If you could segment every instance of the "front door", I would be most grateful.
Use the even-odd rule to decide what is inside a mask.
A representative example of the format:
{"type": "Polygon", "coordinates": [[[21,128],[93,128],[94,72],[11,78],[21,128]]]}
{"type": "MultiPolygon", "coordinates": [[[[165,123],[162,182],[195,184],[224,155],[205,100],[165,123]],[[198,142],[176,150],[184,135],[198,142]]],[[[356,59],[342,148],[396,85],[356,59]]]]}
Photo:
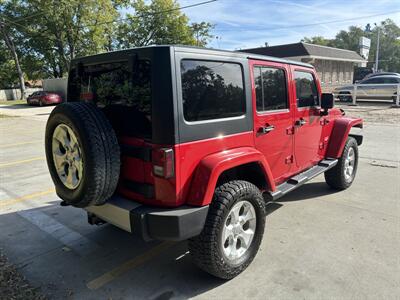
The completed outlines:
{"type": "Polygon", "coordinates": [[[291,106],[289,86],[290,70],[287,65],[277,63],[261,61],[251,61],[254,117],[255,124],[254,129],[255,143],[256,147],[266,158],[276,183],[280,183],[289,177],[293,161],[293,133],[292,129],[293,119],[291,106]]]}
{"type": "Polygon", "coordinates": [[[294,81],[292,85],[295,91],[296,97],[296,104],[294,126],[294,139],[295,157],[296,165],[299,171],[303,170],[315,164],[322,159],[320,149],[320,143],[322,138],[322,128],[320,112],[320,98],[319,87],[314,72],[308,68],[293,67],[294,81]]]}

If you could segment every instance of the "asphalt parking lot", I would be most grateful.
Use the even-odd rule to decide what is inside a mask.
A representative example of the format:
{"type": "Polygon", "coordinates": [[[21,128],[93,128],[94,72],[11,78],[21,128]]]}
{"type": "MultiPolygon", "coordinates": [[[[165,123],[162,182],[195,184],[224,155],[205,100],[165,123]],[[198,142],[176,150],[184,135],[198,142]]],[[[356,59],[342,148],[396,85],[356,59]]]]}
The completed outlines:
{"type": "Polygon", "coordinates": [[[60,207],[44,159],[44,133],[45,123],[52,107],[28,108],[21,106],[17,108],[0,107],[0,246],[8,258],[27,279],[51,299],[179,299],[194,298],[241,299],[245,298],[266,299],[399,299],[400,291],[400,168],[400,109],[391,109],[379,104],[369,104],[364,106],[344,107],[348,114],[365,115],[364,143],[360,148],[360,159],[357,177],[352,187],[344,192],[336,192],[328,188],[321,176],[292,193],[269,206],[265,235],[260,251],[250,267],[235,279],[227,282],[214,278],[192,266],[185,242],[176,243],[156,242],[146,243],[123,231],[108,225],[98,227],[87,224],[86,215],[82,210],[69,207],[60,207]],[[384,117],[375,117],[373,110],[384,117]]]}

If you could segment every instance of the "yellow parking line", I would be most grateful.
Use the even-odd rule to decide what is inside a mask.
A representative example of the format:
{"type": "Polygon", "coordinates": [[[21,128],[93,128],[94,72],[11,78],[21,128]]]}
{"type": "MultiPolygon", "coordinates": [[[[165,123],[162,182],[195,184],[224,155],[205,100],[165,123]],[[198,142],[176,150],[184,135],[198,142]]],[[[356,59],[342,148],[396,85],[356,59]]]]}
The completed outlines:
{"type": "Polygon", "coordinates": [[[0,164],[0,168],[5,167],[12,166],[16,165],[30,162],[39,160],[43,160],[46,159],[42,156],[40,157],[36,157],[28,159],[16,161],[0,164]]]}
{"type": "Polygon", "coordinates": [[[21,202],[34,198],[50,194],[55,192],[55,189],[53,188],[49,189],[44,191],[33,193],[16,198],[12,199],[4,200],[0,200],[0,207],[7,206],[21,202]]]}
{"type": "Polygon", "coordinates": [[[6,148],[15,146],[19,146],[24,145],[38,143],[42,141],[43,140],[37,140],[33,141],[27,142],[11,143],[13,144],[0,145],[0,149],[2,148],[6,148]]]}
{"type": "Polygon", "coordinates": [[[114,269],[87,283],[87,287],[92,290],[95,290],[101,287],[130,270],[143,264],[149,260],[160,254],[173,245],[177,243],[173,242],[162,242],[145,253],[127,261],[114,269]]]}

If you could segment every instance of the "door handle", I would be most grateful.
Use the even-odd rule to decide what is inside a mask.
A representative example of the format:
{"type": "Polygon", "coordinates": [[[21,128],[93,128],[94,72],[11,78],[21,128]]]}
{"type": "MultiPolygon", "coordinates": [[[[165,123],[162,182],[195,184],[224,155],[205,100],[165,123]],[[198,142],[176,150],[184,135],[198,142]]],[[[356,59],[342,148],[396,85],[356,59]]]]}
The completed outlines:
{"type": "Polygon", "coordinates": [[[268,125],[270,126],[261,127],[259,130],[259,134],[266,134],[274,130],[275,128],[275,126],[273,125],[268,125]]]}
{"type": "Polygon", "coordinates": [[[298,126],[299,127],[303,126],[308,122],[304,119],[302,118],[300,119],[295,121],[295,126],[298,126]]]}

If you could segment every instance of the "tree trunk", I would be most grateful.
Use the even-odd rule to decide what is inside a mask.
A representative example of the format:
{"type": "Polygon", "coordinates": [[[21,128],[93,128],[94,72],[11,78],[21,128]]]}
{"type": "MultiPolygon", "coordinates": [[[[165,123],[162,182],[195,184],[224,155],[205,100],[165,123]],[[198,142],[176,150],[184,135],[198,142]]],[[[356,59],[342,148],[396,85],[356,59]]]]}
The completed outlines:
{"type": "Polygon", "coordinates": [[[9,50],[11,51],[18,75],[19,79],[21,95],[21,99],[25,99],[25,86],[24,75],[20,65],[18,54],[16,51],[16,49],[13,41],[7,30],[2,22],[0,20],[0,27],[3,38],[9,50]]]}

